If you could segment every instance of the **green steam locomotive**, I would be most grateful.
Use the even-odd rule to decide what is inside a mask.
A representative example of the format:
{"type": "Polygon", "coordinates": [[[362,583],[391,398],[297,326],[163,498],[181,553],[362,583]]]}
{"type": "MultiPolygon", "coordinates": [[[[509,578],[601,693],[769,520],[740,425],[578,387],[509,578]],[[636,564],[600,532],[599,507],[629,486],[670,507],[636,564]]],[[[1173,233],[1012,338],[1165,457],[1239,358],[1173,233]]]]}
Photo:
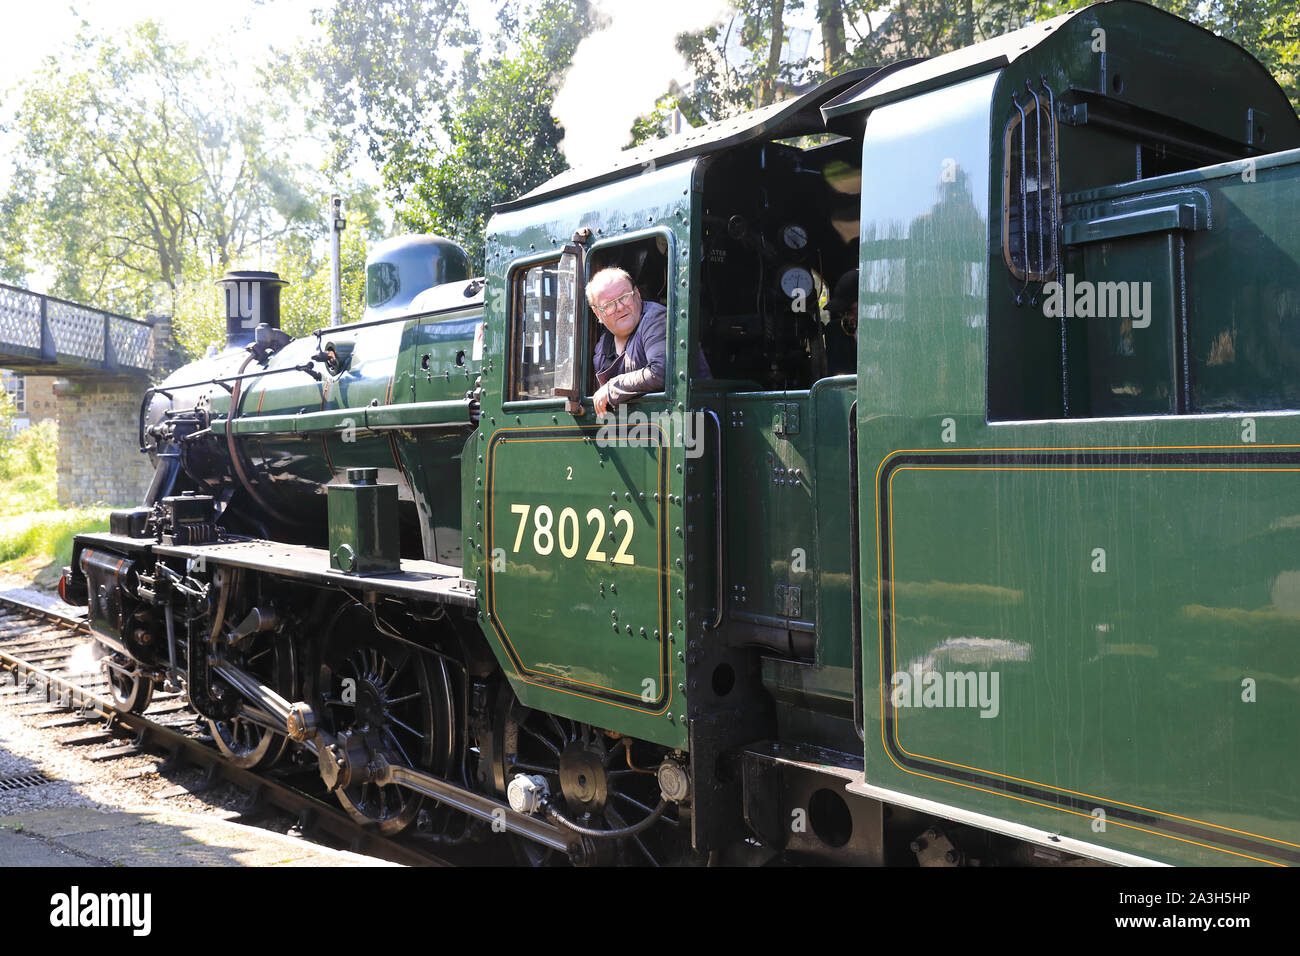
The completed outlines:
{"type": "Polygon", "coordinates": [[[62,591],[89,609],[120,704],[143,709],[155,686],[183,687],[229,758],[248,766],[309,759],[350,814],[389,833],[416,824],[449,840],[509,841],[524,862],[651,863],[799,861],[918,865],[1102,863],[1285,864],[1300,860],[1300,754],[1286,742],[1300,718],[1300,167],[1300,121],[1274,79],[1240,48],[1149,6],[1112,1],[947,55],[838,76],[795,99],[624,152],[611,166],[572,170],[497,209],[486,238],[486,277],[472,279],[464,252],[444,239],[396,240],[371,256],[364,319],[293,340],[278,330],[278,277],[250,272],[227,276],[228,348],[151,388],[141,412],[141,443],[158,467],[143,507],[114,514],[109,534],[80,534],[62,591]],[[593,355],[600,328],[583,292],[592,274],[615,265],[668,314],[663,387],[596,417],[593,355]],[[847,310],[825,307],[835,287],[857,291],[847,310]]]}

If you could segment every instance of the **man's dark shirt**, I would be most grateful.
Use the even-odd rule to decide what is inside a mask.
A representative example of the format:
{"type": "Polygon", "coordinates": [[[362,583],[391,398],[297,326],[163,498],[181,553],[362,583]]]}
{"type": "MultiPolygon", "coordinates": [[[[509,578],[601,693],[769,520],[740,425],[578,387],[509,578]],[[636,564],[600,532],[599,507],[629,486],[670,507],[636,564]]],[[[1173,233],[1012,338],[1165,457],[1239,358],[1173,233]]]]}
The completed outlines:
{"type": "MultiPolygon", "coordinates": [[[[645,302],[642,307],[642,315],[621,356],[617,352],[613,334],[606,329],[600,338],[593,356],[598,385],[610,384],[609,393],[610,405],[616,405],[633,396],[663,390],[666,360],[667,312],[663,305],[653,302],[645,302]]],[[[710,371],[702,353],[697,351],[696,378],[711,378],[710,371]]]]}

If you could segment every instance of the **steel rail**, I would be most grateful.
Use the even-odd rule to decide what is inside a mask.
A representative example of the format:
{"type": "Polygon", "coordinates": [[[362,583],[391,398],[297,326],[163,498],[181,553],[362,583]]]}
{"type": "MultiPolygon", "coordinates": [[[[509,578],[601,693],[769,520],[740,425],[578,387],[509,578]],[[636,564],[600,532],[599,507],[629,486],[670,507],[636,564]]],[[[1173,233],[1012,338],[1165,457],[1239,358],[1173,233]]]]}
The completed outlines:
{"type": "MultiPolygon", "coordinates": [[[[0,636],[0,675],[9,674],[15,685],[26,683],[29,692],[44,690],[45,701],[104,719],[106,730],[135,735],[139,744],[155,746],[202,768],[216,768],[225,780],[253,795],[256,801],[273,805],[306,821],[317,832],[328,834],[355,852],[409,865],[448,866],[453,864],[427,851],[381,835],[358,824],[334,804],[300,790],[274,777],[231,765],[216,748],[147,717],[118,709],[113,702],[79,683],[22,657],[23,649],[9,646],[20,642],[21,631],[16,635],[0,636]]],[[[0,610],[19,614],[39,624],[54,625],[89,639],[93,636],[88,622],[5,596],[0,596],[0,610]]],[[[52,655],[41,655],[46,662],[52,655]]]]}

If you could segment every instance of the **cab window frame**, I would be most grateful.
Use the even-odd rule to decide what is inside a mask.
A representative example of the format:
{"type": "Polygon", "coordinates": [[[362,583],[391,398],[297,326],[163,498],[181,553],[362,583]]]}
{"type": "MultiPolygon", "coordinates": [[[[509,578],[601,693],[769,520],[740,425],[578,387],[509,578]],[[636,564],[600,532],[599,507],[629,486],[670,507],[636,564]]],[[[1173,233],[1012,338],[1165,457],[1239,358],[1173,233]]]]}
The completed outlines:
{"type": "MultiPolygon", "coordinates": [[[[639,395],[635,399],[666,400],[672,395],[678,367],[677,349],[671,346],[679,333],[679,285],[672,280],[675,262],[680,254],[678,238],[669,226],[660,225],[599,238],[586,247],[583,259],[583,289],[592,276],[592,256],[647,239],[663,238],[667,244],[665,271],[666,307],[668,314],[664,389],[639,395]]],[[[518,285],[523,274],[540,265],[552,265],[558,268],[563,250],[561,246],[514,260],[506,271],[507,309],[506,324],[508,331],[507,340],[506,397],[502,404],[502,412],[563,408],[566,400],[563,396],[519,397],[520,354],[517,350],[518,323],[523,315],[522,287],[518,285]]],[[[581,362],[582,403],[589,406],[593,399],[595,376],[592,359],[596,343],[603,328],[583,295],[584,319],[579,325],[576,361],[581,362]]]]}
{"type": "Polygon", "coordinates": [[[555,248],[537,254],[519,258],[512,262],[506,272],[507,309],[506,324],[508,332],[507,338],[506,399],[502,404],[503,411],[531,408],[546,408],[563,407],[565,400],[562,396],[550,395],[543,397],[518,397],[519,375],[521,368],[521,356],[517,349],[518,324],[523,315],[522,287],[517,284],[524,274],[537,267],[550,264],[558,268],[563,249],[555,248]]]}
{"type": "Polygon", "coordinates": [[[1030,98],[1022,109],[1013,109],[1008,118],[1002,138],[1002,226],[1001,249],[1003,262],[1016,280],[1028,283],[1043,283],[1060,277],[1062,251],[1059,235],[1063,212],[1060,187],[1059,123],[1056,114],[1036,98],[1030,98]],[[1044,230],[1032,230],[1026,217],[1031,195],[1035,213],[1034,222],[1040,223],[1046,209],[1049,226],[1048,233],[1055,235],[1055,240],[1049,238],[1035,270],[1031,235],[1045,236],[1044,230]],[[1045,157],[1035,152],[1034,169],[1035,189],[1028,189],[1029,145],[1027,141],[1027,124],[1032,115],[1036,138],[1035,146],[1041,146],[1045,139],[1049,152],[1045,157]],[[1023,192],[1014,160],[1016,155],[1021,156],[1026,178],[1023,192]],[[1023,265],[1017,262],[1012,246],[1013,237],[1019,239],[1023,265]],[[1021,133],[1021,150],[1018,154],[1014,147],[1017,131],[1021,133]],[[1050,164],[1050,176],[1043,177],[1043,161],[1050,164]],[[1048,114],[1049,123],[1044,129],[1043,114],[1048,114]]]}
{"type": "MultiPolygon", "coordinates": [[[[593,255],[648,239],[663,238],[667,244],[665,276],[667,323],[664,387],[658,391],[640,394],[629,401],[652,400],[668,400],[672,394],[677,375],[677,350],[673,345],[679,334],[679,284],[671,280],[675,265],[680,253],[676,234],[665,224],[603,237],[589,245],[586,252],[584,286],[589,283],[593,273],[592,264],[593,255]]],[[[592,361],[596,345],[604,328],[589,303],[585,308],[587,319],[582,326],[584,360],[586,364],[583,401],[588,404],[592,401],[595,389],[595,370],[592,361]]]]}

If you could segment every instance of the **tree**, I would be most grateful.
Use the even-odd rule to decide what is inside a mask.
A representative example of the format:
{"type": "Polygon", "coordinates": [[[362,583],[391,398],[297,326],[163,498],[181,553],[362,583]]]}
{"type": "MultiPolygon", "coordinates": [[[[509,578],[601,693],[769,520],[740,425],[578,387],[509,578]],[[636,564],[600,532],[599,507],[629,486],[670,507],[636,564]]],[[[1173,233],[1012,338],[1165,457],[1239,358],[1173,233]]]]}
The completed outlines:
{"type": "Polygon", "coordinates": [[[790,18],[805,10],[809,0],[735,0],[733,16],[714,26],[679,36],[678,47],[695,76],[689,91],[678,98],[677,105],[694,125],[722,120],[743,111],[763,107],[784,97],[799,80],[818,79],[842,68],[834,55],[843,44],[844,5],[835,0],[814,0],[824,36],[831,36],[820,64],[785,58],[783,54],[790,18]]]}
{"type": "Polygon", "coordinates": [[[843,6],[840,0],[818,0],[818,21],[820,25],[823,50],[822,73],[828,76],[833,75],[838,64],[842,61],[847,51],[844,21],[843,6]]]}
{"type": "Polygon", "coordinates": [[[334,0],[333,6],[312,13],[314,22],[323,29],[323,37],[282,61],[279,78],[306,93],[313,117],[325,128],[334,148],[329,167],[335,174],[349,167],[360,144],[400,201],[406,186],[395,173],[408,167],[411,155],[429,147],[434,130],[447,120],[447,101],[456,81],[452,62],[478,47],[478,36],[469,26],[462,0],[334,0]]]}
{"type": "Polygon", "coordinates": [[[880,65],[906,58],[935,56],[995,37],[1025,25],[1089,5],[1091,0],[965,0],[959,4],[936,0],[907,0],[889,6],[887,14],[872,21],[869,5],[857,2],[845,5],[850,23],[866,23],[870,29],[843,59],[841,69],[880,65]]]}
{"type": "Polygon", "coordinates": [[[157,22],[143,22],[119,39],[89,37],[83,30],[69,51],[49,59],[22,89],[13,129],[17,134],[12,185],[4,199],[0,238],[9,277],[39,269],[51,273],[53,294],[134,315],[153,309],[170,310],[187,273],[195,269],[222,270],[261,243],[314,227],[318,218],[308,187],[309,172],[290,158],[289,148],[273,149],[265,128],[280,121],[274,103],[246,104],[233,98],[230,81],[205,60],[168,41],[157,22]]]}
{"type": "Polygon", "coordinates": [[[738,0],[732,19],[706,30],[682,35],[677,43],[697,76],[691,91],[678,105],[696,122],[718,121],[743,110],[764,106],[789,95],[798,88],[855,67],[877,65],[909,57],[937,55],[1007,31],[1041,15],[1053,15],[1074,4],[1069,1],[1053,4],[1019,0],[991,0],[976,7],[974,0],[955,4],[942,0],[903,0],[884,7],[874,0],[738,0]],[[820,35],[822,57],[793,60],[782,56],[791,17],[808,9],[814,12],[820,35]]]}
{"type": "Polygon", "coordinates": [[[445,129],[447,144],[432,147],[391,172],[407,183],[406,205],[398,211],[399,221],[409,229],[439,233],[463,243],[477,267],[482,269],[483,236],[493,203],[524,194],[568,167],[558,146],[564,134],[551,113],[555,92],[576,47],[591,27],[587,0],[542,0],[529,16],[507,5],[501,18],[503,34],[520,45],[512,56],[499,52],[482,63],[477,57],[468,58],[459,88],[449,104],[451,118],[445,129]]]}
{"type": "Polygon", "coordinates": [[[527,191],[566,167],[557,145],[563,136],[550,111],[556,87],[589,23],[588,0],[496,0],[497,31],[487,43],[472,29],[460,0],[335,0],[315,18],[323,28],[323,38],[282,59],[277,68],[278,82],[297,91],[334,144],[330,168],[336,173],[346,168],[358,148],[363,148],[382,176],[384,197],[395,211],[398,225],[407,229],[440,233],[466,245],[472,259],[481,263],[484,231],[492,203],[527,191]]]}

